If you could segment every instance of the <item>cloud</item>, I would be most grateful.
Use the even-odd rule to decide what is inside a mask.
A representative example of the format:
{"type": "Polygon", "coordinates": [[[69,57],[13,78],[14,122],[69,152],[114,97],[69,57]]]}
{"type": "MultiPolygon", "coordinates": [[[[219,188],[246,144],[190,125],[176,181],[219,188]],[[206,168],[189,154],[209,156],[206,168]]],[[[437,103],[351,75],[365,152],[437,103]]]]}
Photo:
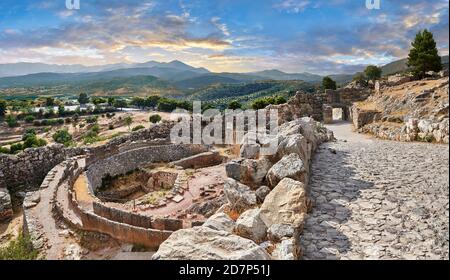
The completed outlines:
{"type": "Polygon", "coordinates": [[[215,0],[210,2],[175,0],[99,0],[82,2],[82,10],[69,12],[60,1],[18,1],[16,5],[10,8],[4,2],[0,3],[0,11],[5,18],[5,24],[0,32],[0,63],[24,61],[34,61],[60,63],[102,64],[124,62],[141,62],[152,59],[166,61],[177,59],[198,67],[202,66],[217,71],[229,71],[260,70],[266,68],[275,68],[292,72],[308,71],[318,73],[351,73],[369,64],[382,64],[407,56],[411,41],[419,30],[426,28],[433,31],[441,54],[448,54],[449,47],[448,24],[448,0],[410,0],[382,1],[381,10],[369,10],[365,8],[365,0],[285,0],[247,1],[237,4],[232,1],[215,0]],[[14,14],[22,9],[36,18],[42,13],[42,24],[31,25],[24,15],[14,23],[14,14]]]}
{"type": "Polygon", "coordinates": [[[226,36],[230,36],[230,33],[226,24],[220,23],[220,18],[218,17],[213,17],[211,20],[212,24],[226,36]]]}
{"type": "Polygon", "coordinates": [[[303,11],[308,7],[311,5],[311,1],[307,0],[283,0],[283,1],[274,5],[274,7],[280,10],[285,11],[296,13],[302,12],[303,11]]]}

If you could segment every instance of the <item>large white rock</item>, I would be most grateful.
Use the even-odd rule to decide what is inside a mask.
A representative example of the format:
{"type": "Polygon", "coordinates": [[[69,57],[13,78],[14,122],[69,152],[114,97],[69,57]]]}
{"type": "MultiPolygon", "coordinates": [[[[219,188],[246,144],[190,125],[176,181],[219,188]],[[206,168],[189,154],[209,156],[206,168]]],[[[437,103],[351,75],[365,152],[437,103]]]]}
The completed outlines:
{"type": "Polygon", "coordinates": [[[270,260],[271,258],[265,250],[252,241],[227,232],[214,230],[207,227],[202,226],[188,229],[183,229],[175,232],[164,242],[160,246],[158,251],[153,255],[152,259],[157,260],[270,260]]]}
{"type": "Polygon", "coordinates": [[[267,181],[271,187],[276,186],[282,179],[286,178],[290,178],[301,182],[306,183],[307,175],[307,170],[303,161],[298,154],[293,153],[289,155],[285,156],[279,161],[268,171],[267,176],[267,181]]]}
{"type": "Polygon", "coordinates": [[[253,159],[235,160],[232,161],[227,164],[226,167],[227,176],[241,182],[242,183],[251,186],[259,186],[263,181],[268,171],[273,165],[271,161],[267,157],[263,157],[258,160],[253,159]]]}
{"type": "Polygon", "coordinates": [[[277,158],[281,158],[287,155],[294,153],[298,154],[303,160],[308,161],[311,156],[312,145],[308,143],[306,138],[300,134],[295,134],[293,135],[289,135],[284,138],[279,144],[277,150],[277,158]]]}
{"type": "Polygon", "coordinates": [[[252,240],[259,244],[265,239],[267,231],[267,227],[260,217],[260,210],[257,208],[251,209],[244,212],[240,216],[236,222],[236,228],[235,230],[237,234],[241,236],[252,240]]]}
{"type": "Polygon", "coordinates": [[[233,232],[235,225],[235,223],[227,214],[223,213],[217,213],[213,215],[202,225],[205,227],[207,227],[215,230],[224,231],[231,233],[233,232]]]}
{"type": "Polygon", "coordinates": [[[263,221],[269,229],[274,224],[287,224],[292,226],[297,229],[301,229],[303,226],[307,211],[306,190],[305,192],[304,184],[289,178],[285,178],[269,193],[261,207],[260,216],[263,221]]]}
{"type": "Polygon", "coordinates": [[[243,144],[240,149],[240,157],[243,158],[250,159],[254,159],[258,158],[260,151],[260,145],[258,144],[243,144]]]}
{"type": "Polygon", "coordinates": [[[285,238],[295,237],[296,233],[295,229],[290,225],[284,224],[273,224],[268,230],[267,235],[268,233],[268,239],[273,242],[279,242],[285,238]]]}
{"type": "Polygon", "coordinates": [[[292,238],[288,239],[285,239],[276,245],[274,250],[272,253],[272,257],[277,260],[298,260],[300,255],[300,247],[299,247],[297,242],[292,238]]]}
{"type": "Polygon", "coordinates": [[[225,183],[224,188],[224,192],[227,199],[231,208],[235,210],[242,211],[252,208],[257,205],[257,200],[255,192],[251,190],[248,186],[242,184],[233,179],[228,178],[225,183]]]}

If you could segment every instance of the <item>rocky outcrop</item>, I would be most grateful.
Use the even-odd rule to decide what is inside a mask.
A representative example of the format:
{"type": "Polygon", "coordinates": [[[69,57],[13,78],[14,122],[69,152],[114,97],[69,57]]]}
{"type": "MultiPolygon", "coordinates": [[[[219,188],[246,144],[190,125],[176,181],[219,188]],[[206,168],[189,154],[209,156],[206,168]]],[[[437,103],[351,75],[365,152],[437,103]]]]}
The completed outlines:
{"type": "Polygon", "coordinates": [[[0,187],[0,222],[6,221],[10,219],[13,215],[12,205],[11,202],[11,198],[7,189],[1,189],[0,187]]]}
{"type": "MultiPolygon", "coordinates": [[[[228,178],[224,185],[224,192],[227,202],[209,219],[200,227],[177,231],[161,245],[153,259],[238,259],[253,260],[268,259],[289,260],[300,259],[300,247],[297,240],[301,232],[309,205],[306,195],[305,186],[308,182],[309,164],[314,151],[323,141],[330,141],[334,139],[333,134],[319,123],[308,117],[303,117],[280,125],[278,135],[270,137],[261,137],[257,135],[255,143],[242,142],[240,153],[241,157],[226,164],[226,171],[228,178]],[[263,148],[267,141],[279,141],[274,154],[268,155],[260,155],[263,148]],[[236,217],[236,222],[230,221],[230,216],[236,217]],[[269,182],[273,190],[264,184],[269,182]]],[[[291,117],[287,115],[292,113],[290,106],[295,106],[299,98],[311,98],[304,96],[296,96],[297,99],[284,106],[286,115],[282,115],[282,119],[291,117]]],[[[243,138],[248,138],[256,135],[247,135],[243,138]]],[[[295,112],[302,115],[305,111],[295,112]]],[[[307,111],[313,108],[301,108],[307,111]]]]}
{"type": "Polygon", "coordinates": [[[166,241],[162,243],[157,252],[151,259],[158,260],[271,260],[270,256],[265,250],[249,239],[243,238],[225,231],[219,231],[211,229],[207,227],[203,226],[180,230],[171,235],[166,241]]]}
{"type": "Polygon", "coordinates": [[[370,134],[382,139],[401,141],[416,141],[442,143],[449,143],[449,97],[448,93],[449,87],[449,77],[438,77],[430,78],[418,81],[410,81],[410,77],[398,76],[388,77],[388,81],[379,82],[381,85],[378,93],[372,96],[362,103],[356,103],[352,108],[352,115],[355,129],[362,133],[370,134]]]}
{"type": "Polygon", "coordinates": [[[365,126],[365,125],[373,123],[381,119],[381,112],[380,112],[376,110],[363,110],[356,106],[353,106],[351,109],[352,120],[355,128],[359,129],[365,126]]]}
{"type": "Polygon", "coordinates": [[[303,183],[294,180],[289,178],[285,178],[273,189],[265,199],[261,207],[260,217],[269,229],[273,224],[287,224],[291,225],[295,228],[302,228],[307,211],[306,191],[303,183]]]}

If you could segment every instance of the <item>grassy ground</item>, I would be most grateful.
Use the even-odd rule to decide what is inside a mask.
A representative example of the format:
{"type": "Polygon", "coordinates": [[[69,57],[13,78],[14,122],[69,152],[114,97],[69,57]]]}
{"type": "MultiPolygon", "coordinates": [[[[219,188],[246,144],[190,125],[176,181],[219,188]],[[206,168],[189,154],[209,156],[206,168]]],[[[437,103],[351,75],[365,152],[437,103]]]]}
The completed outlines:
{"type": "Polygon", "coordinates": [[[0,249],[0,260],[33,260],[37,259],[38,255],[38,251],[33,248],[29,237],[21,233],[16,239],[12,241],[5,247],[0,249]]]}

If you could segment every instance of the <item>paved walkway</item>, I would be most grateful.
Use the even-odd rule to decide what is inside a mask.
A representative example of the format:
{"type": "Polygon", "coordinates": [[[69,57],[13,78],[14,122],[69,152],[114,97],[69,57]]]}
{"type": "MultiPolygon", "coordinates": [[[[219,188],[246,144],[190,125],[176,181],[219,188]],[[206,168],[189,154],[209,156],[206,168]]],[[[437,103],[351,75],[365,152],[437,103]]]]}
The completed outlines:
{"type": "Polygon", "coordinates": [[[351,124],[341,123],[327,127],[333,130],[338,141],[324,144],[318,149],[312,164],[312,173],[309,188],[310,196],[315,203],[313,210],[307,219],[301,239],[304,259],[449,259],[449,146],[418,143],[403,143],[373,139],[351,132],[351,124]]]}

